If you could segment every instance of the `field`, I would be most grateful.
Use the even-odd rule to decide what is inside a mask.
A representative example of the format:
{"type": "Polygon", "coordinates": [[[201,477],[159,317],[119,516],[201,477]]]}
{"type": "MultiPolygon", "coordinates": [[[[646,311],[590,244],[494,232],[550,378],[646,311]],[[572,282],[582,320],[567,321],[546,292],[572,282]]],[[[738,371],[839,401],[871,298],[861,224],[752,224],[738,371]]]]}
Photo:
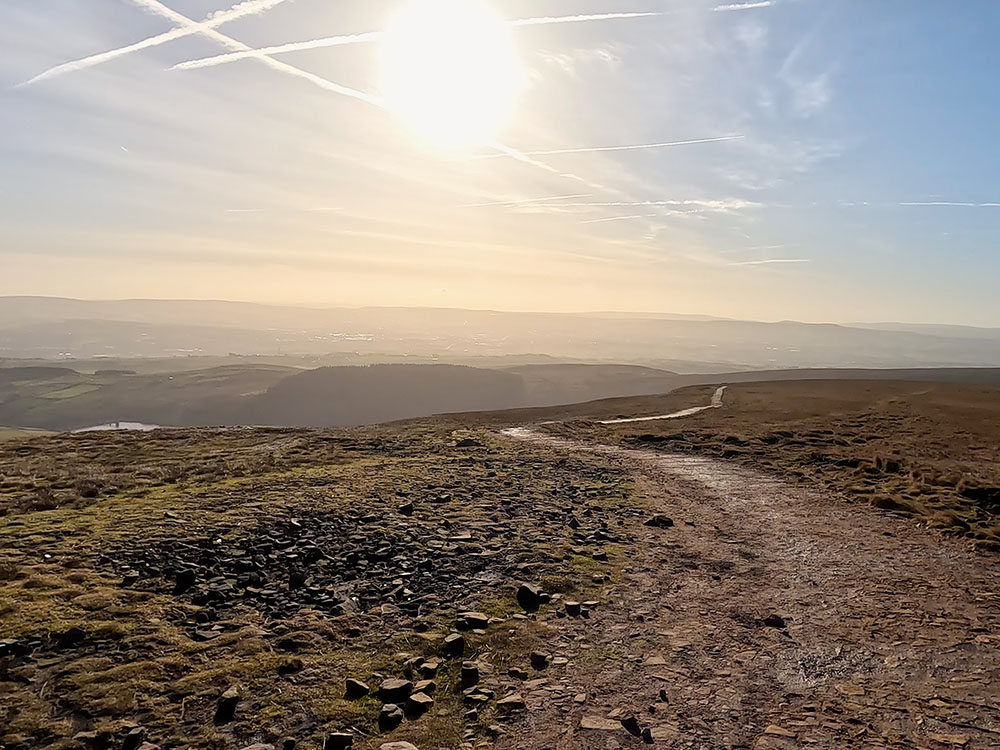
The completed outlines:
{"type": "MultiPolygon", "coordinates": [[[[660,397],[613,400],[578,406],[570,416],[576,421],[545,426],[546,430],[593,441],[712,456],[746,463],[781,476],[823,486],[853,500],[869,503],[876,508],[912,516],[933,527],[968,535],[1000,549],[1000,389],[993,387],[927,383],[820,381],[796,381],[777,383],[744,383],[728,387],[722,407],[681,419],[605,425],[586,420],[663,414],[708,403],[715,386],[688,388],[660,397]]],[[[560,418],[556,411],[524,412],[520,417],[541,420],[560,418]]]]}

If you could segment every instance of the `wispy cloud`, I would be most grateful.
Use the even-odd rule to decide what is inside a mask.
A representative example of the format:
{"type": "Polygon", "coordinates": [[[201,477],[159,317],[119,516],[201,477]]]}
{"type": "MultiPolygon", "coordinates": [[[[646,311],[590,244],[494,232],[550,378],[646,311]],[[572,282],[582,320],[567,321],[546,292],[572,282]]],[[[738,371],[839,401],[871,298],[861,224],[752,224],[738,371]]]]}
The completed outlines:
{"type": "Polygon", "coordinates": [[[639,201],[631,202],[593,202],[567,203],[557,204],[566,207],[692,207],[723,211],[763,207],[760,203],[738,199],[708,200],[693,199],[688,200],[639,201]]]}
{"type": "Polygon", "coordinates": [[[662,12],[623,12],[619,13],[593,14],[586,14],[566,16],[540,17],[514,20],[509,23],[514,26],[530,26],[600,21],[663,16],[662,12]]]}
{"type": "MultiPolygon", "coordinates": [[[[130,45],[55,66],[18,85],[24,87],[65,74],[82,70],[114,60],[133,53],[151,48],[198,33],[199,31],[189,26],[184,26],[140,41],[130,45]]],[[[212,12],[201,23],[206,29],[214,29],[226,23],[265,12],[288,0],[247,0],[232,6],[229,10],[212,12]]]]}
{"type": "Polygon", "coordinates": [[[900,202],[898,206],[906,206],[917,207],[921,206],[930,207],[963,207],[986,208],[996,208],[1000,207],[1000,202],[966,202],[944,201],[913,201],[909,202],[900,202]]]}
{"type": "MultiPolygon", "coordinates": [[[[667,142],[613,146],[591,147],[520,152],[526,156],[542,156],[567,154],[626,151],[654,149],[679,146],[727,141],[738,140],[745,138],[744,134],[699,139],[667,142]]],[[[480,158],[500,158],[507,154],[490,154],[480,158]]]]}
{"type": "Polygon", "coordinates": [[[760,0],[756,2],[750,2],[719,5],[712,8],[713,12],[720,12],[739,11],[770,7],[776,5],[775,0],[760,0]]]}
{"type": "MultiPolygon", "coordinates": [[[[254,49],[241,52],[235,52],[184,62],[176,65],[171,69],[192,69],[216,66],[252,57],[257,53],[272,55],[345,45],[364,44],[376,41],[384,35],[384,31],[373,31],[356,34],[333,36],[254,49]]],[[[619,19],[629,19],[660,16],[660,12],[630,12],[628,13],[613,13],[529,18],[512,20],[510,24],[517,27],[603,21],[619,19]]]]}
{"type": "Polygon", "coordinates": [[[590,194],[571,194],[569,195],[561,195],[512,200],[465,204],[458,206],[460,208],[472,208],[485,207],[525,205],[529,204],[580,198],[590,197],[590,194]]]}
{"type": "Polygon", "coordinates": [[[730,266],[753,266],[775,264],[790,264],[809,263],[812,259],[804,258],[776,258],[774,259],[756,260],[736,262],[729,263],[730,266]]]}
{"type": "Polygon", "coordinates": [[[592,224],[639,219],[648,218],[655,218],[659,216],[659,214],[634,214],[630,215],[609,217],[584,221],[580,222],[580,224],[592,224]]]}

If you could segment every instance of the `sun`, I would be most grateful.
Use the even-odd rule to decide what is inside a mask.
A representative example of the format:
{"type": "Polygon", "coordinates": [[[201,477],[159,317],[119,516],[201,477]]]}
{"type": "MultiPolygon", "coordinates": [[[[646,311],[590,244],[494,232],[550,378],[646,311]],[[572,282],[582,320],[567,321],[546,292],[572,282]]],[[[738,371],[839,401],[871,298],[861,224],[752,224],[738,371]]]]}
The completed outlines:
{"type": "Polygon", "coordinates": [[[395,16],[386,31],[381,48],[381,90],[388,108],[422,136],[437,146],[450,149],[463,149],[488,142],[502,129],[514,111],[525,77],[509,25],[499,13],[483,0],[410,0],[395,16]]]}

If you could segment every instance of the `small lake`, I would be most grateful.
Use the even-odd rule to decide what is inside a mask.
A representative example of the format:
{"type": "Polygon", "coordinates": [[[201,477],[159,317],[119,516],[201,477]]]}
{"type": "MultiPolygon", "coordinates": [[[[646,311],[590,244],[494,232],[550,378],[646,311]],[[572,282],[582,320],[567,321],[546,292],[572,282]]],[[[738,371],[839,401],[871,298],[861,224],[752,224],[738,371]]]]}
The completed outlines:
{"type": "Polygon", "coordinates": [[[147,432],[162,428],[159,425],[149,424],[138,422],[119,421],[73,430],[72,433],[80,433],[102,431],[133,431],[147,432]]]}

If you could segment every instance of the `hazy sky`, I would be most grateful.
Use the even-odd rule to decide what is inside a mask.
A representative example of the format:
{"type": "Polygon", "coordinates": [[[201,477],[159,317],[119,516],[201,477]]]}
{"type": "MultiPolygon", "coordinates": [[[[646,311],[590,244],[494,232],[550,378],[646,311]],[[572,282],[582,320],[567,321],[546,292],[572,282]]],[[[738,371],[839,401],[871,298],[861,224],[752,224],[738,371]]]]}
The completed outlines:
{"type": "MultiPolygon", "coordinates": [[[[193,69],[171,69],[173,65],[228,52],[389,29],[404,3],[398,0],[254,0],[190,34],[91,66],[81,64],[20,86],[57,65],[129,45],[230,8],[224,0],[2,0],[0,15],[0,294],[208,298],[330,305],[390,304],[515,309],[672,311],[765,319],[926,321],[1000,325],[1000,85],[1000,3],[982,0],[779,0],[739,3],[679,0],[496,0],[490,5],[506,19],[636,12],[660,15],[503,27],[519,60],[481,77],[490,96],[427,98],[430,130],[383,103],[386,58],[400,52],[381,35],[354,43],[274,54],[284,65],[253,58],[193,69]],[[435,138],[434,123],[503,98],[504,75],[517,73],[522,88],[493,143],[461,147],[435,138]],[[721,138],[730,140],[627,150],[590,150],[721,138]]],[[[423,18],[432,57],[464,37],[463,19],[423,18]]],[[[414,71],[423,71],[420,45],[410,45],[414,71]]],[[[451,70],[481,75],[457,59],[451,70]]]]}

